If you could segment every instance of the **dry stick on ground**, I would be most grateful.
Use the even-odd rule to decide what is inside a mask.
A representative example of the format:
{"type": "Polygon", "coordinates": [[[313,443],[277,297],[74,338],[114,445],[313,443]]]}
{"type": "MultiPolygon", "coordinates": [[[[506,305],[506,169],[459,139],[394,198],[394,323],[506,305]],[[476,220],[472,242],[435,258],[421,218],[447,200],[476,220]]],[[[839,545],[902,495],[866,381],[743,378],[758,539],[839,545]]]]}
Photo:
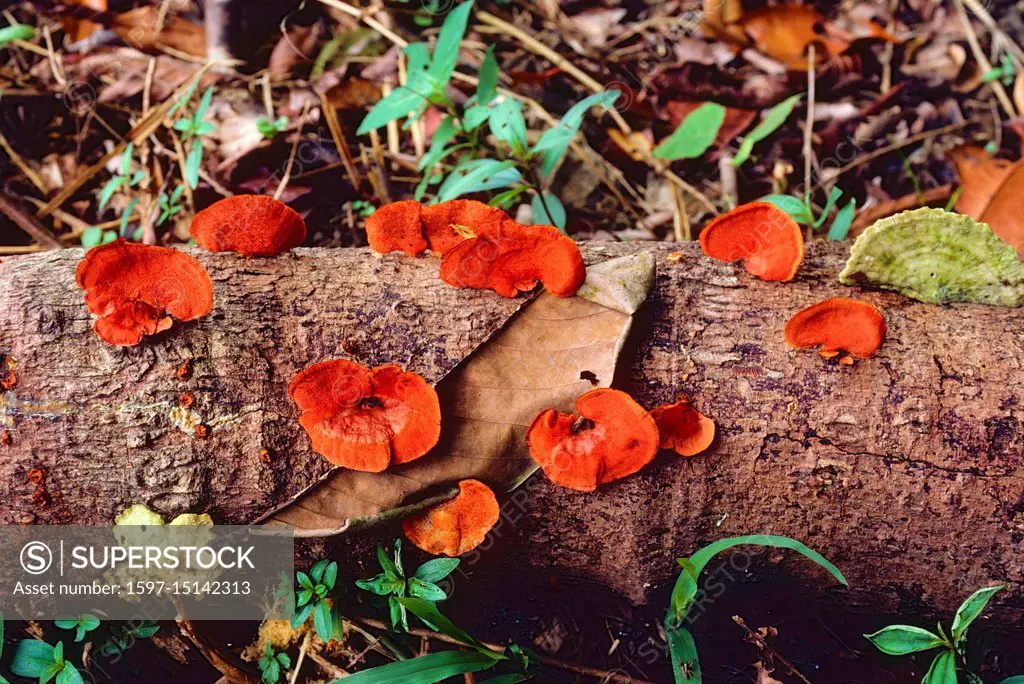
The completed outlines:
{"type": "Polygon", "coordinates": [[[1019,69],[1024,69],[1024,51],[1017,44],[999,25],[985,7],[977,0],[962,0],[964,6],[972,12],[990,32],[999,37],[1005,45],[1008,51],[1014,56],[1018,63],[1019,69]]]}
{"type": "MultiPolygon", "coordinates": [[[[909,137],[904,140],[888,145],[865,155],[860,156],[838,169],[828,182],[832,182],[849,171],[865,164],[875,159],[912,144],[958,130],[965,127],[971,123],[970,121],[963,121],[934,129],[928,130],[909,137]]],[[[825,187],[826,181],[821,181],[813,188],[812,193],[825,187]]]]}
{"type": "Polygon", "coordinates": [[[808,97],[807,114],[803,142],[804,168],[804,186],[806,194],[811,186],[813,151],[813,136],[815,93],[815,47],[812,42],[808,47],[808,64],[807,68],[808,88],[808,97]]]}
{"type": "MultiPolygon", "coordinates": [[[[645,680],[626,675],[590,667],[546,656],[539,654],[538,663],[579,675],[598,678],[605,682],[618,682],[632,684],[654,684],[645,680]]],[[[420,628],[413,628],[408,630],[409,634],[452,645],[465,646],[465,644],[442,633],[420,628]]],[[[382,621],[370,618],[349,618],[350,621],[357,620],[367,626],[377,629],[389,630],[389,626],[382,621]]],[[[486,642],[479,642],[485,647],[495,652],[502,653],[507,649],[503,646],[486,642]]]]}
{"type": "Polygon", "coordinates": [[[4,135],[0,132],[0,146],[7,154],[15,165],[41,193],[46,194],[47,189],[41,178],[24,160],[12,147],[4,135]]]}
{"type": "MultiPolygon", "coordinates": [[[[547,59],[573,77],[592,92],[597,93],[605,91],[605,87],[553,50],[517,27],[487,12],[477,12],[477,18],[493,28],[484,32],[509,35],[517,39],[525,48],[547,59]]],[[[646,149],[638,149],[645,163],[658,173],[690,194],[714,215],[718,215],[718,209],[702,192],[669,170],[665,162],[655,159],[646,149]]],[[[613,107],[608,110],[609,114],[623,133],[628,136],[632,134],[633,130],[617,110],[613,107]]]]}
{"type": "Polygon", "coordinates": [[[326,94],[322,92],[318,94],[321,101],[321,113],[328,127],[346,172],[353,186],[358,190],[362,184],[362,179],[356,168],[352,155],[347,142],[344,129],[336,110],[331,104],[326,94]]]}
{"type": "MultiPolygon", "coordinates": [[[[983,73],[991,72],[993,67],[985,55],[973,26],[961,0],[953,0],[958,17],[964,29],[964,33],[975,59],[981,67],[983,73]]],[[[987,82],[996,96],[1007,115],[1011,118],[1015,118],[1016,114],[1013,104],[1000,80],[997,78],[987,82]]]]}
{"type": "Polygon", "coordinates": [[[289,680],[289,684],[296,684],[303,663],[308,650],[311,639],[311,632],[307,631],[302,642],[292,674],[289,680]]]}
{"type": "Polygon", "coordinates": [[[790,674],[797,678],[805,684],[812,684],[810,680],[805,676],[783,656],[767,643],[766,639],[761,635],[750,628],[741,616],[735,615],[731,618],[746,634],[748,640],[755,644],[764,654],[768,655],[786,667],[790,674]]]}
{"type": "Polygon", "coordinates": [[[303,129],[305,125],[309,107],[308,100],[304,105],[299,119],[299,123],[296,129],[296,136],[291,147],[284,174],[273,196],[274,199],[279,200],[291,179],[292,170],[299,145],[302,139],[303,129]]]}
{"type": "Polygon", "coordinates": [[[41,245],[51,249],[58,249],[64,247],[57,239],[31,216],[26,213],[4,195],[0,193],[0,213],[4,214],[23,231],[41,245]]]}

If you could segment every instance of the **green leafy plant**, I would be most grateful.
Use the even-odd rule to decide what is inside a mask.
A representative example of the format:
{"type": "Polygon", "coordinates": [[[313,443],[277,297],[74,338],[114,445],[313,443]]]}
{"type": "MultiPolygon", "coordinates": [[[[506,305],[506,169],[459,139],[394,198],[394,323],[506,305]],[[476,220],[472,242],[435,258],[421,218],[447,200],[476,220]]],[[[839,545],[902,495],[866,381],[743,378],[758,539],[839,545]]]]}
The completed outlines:
{"type": "Polygon", "coordinates": [[[169,195],[162,192],[158,198],[158,205],[160,213],[157,219],[157,225],[161,225],[185,209],[185,207],[179,202],[186,186],[179,185],[169,195]]]}
{"type": "Polygon", "coordinates": [[[494,199],[494,206],[505,206],[525,191],[533,194],[534,222],[548,222],[564,230],[566,223],[566,212],[561,202],[545,188],[547,181],[567,150],[589,109],[594,106],[611,107],[619,95],[619,91],[605,91],[588,97],[572,106],[556,125],[544,131],[533,145],[529,144],[527,127],[521,102],[498,91],[499,67],[491,47],[480,65],[477,92],[460,108],[448,97],[447,85],[452,76],[473,3],[469,1],[456,6],[445,18],[433,52],[423,43],[412,43],[404,49],[407,60],[407,82],[377,103],[361,122],[357,134],[364,134],[403,118],[413,123],[432,104],[446,113],[436,130],[429,149],[421,158],[417,167],[424,175],[413,195],[420,201],[431,186],[439,184],[435,197],[442,202],[469,194],[512,188],[494,199]],[[435,173],[435,169],[448,158],[457,155],[458,159],[447,172],[435,173]],[[498,144],[493,150],[485,149],[484,123],[498,144]]]}
{"type": "Polygon", "coordinates": [[[737,153],[732,162],[735,167],[739,167],[749,159],[755,144],[768,137],[784,124],[803,95],[800,93],[787,98],[770,109],[757,126],[748,134],[744,138],[737,153]]]}
{"type": "Polygon", "coordinates": [[[35,37],[35,30],[32,26],[21,24],[12,24],[0,29],[0,48],[13,41],[20,40],[26,41],[31,40],[35,37]]]}
{"type": "Polygon", "coordinates": [[[368,218],[373,214],[376,209],[371,203],[364,200],[354,200],[351,204],[352,210],[364,218],[368,218]]]}
{"type": "Polygon", "coordinates": [[[719,104],[710,102],[702,105],[688,114],[672,134],[653,150],[653,156],[668,160],[700,158],[714,142],[726,117],[726,108],[719,104]]]}
{"type": "Polygon", "coordinates": [[[258,131],[265,139],[270,140],[286,129],[289,119],[285,116],[280,116],[274,120],[261,117],[256,122],[256,126],[258,131]]]}
{"type": "MultiPolygon", "coordinates": [[[[939,653],[934,658],[921,684],[958,684],[958,668],[962,671],[966,681],[972,684],[981,683],[981,677],[969,669],[966,657],[967,636],[969,627],[979,617],[995,594],[1005,588],[1001,585],[984,588],[975,592],[963,602],[957,611],[949,631],[945,630],[941,622],[937,624],[937,634],[915,626],[898,624],[888,626],[874,633],[864,636],[877,648],[885,654],[897,656],[930,651],[938,649],[939,653]]],[[[1024,674],[1004,679],[1001,684],[1024,684],[1024,674]]]]}
{"type": "Polygon", "coordinates": [[[355,583],[358,588],[388,599],[392,626],[395,631],[409,631],[407,612],[400,599],[408,597],[417,598],[432,604],[448,598],[446,592],[435,583],[448,576],[458,567],[460,560],[451,558],[440,558],[425,562],[414,573],[411,577],[406,577],[403,566],[401,554],[401,540],[397,539],[394,544],[393,558],[389,557],[383,548],[378,545],[377,556],[382,569],[381,573],[368,580],[359,580],[355,583]]]}
{"type": "Polygon", "coordinates": [[[798,541],[787,537],[771,535],[748,535],[723,539],[702,548],[688,558],[683,558],[676,560],[683,569],[674,586],[664,624],[676,684],[699,684],[702,680],[698,654],[695,642],[690,632],[682,626],[699,593],[698,581],[701,573],[716,556],[732,548],[743,545],[753,545],[794,550],[825,569],[844,585],[848,584],[841,572],[827,559],[798,541]]]}
{"type": "Polygon", "coordinates": [[[99,649],[103,656],[112,658],[124,652],[138,639],[149,639],[159,631],[159,625],[151,621],[145,620],[137,624],[129,623],[112,625],[110,632],[111,636],[99,649]]]}
{"type": "Polygon", "coordinates": [[[532,661],[536,659],[531,652],[514,644],[501,651],[493,650],[480,642],[441,613],[432,602],[420,598],[406,597],[396,599],[402,606],[425,623],[471,650],[465,651],[443,651],[396,662],[355,673],[333,684],[392,684],[397,681],[406,684],[433,684],[462,674],[481,672],[499,667],[509,671],[486,680],[490,684],[512,684],[529,680],[534,676],[529,670],[532,661]]]}
{"type": "Polygon", "coordinates": [[[58,642],[55,647],[40,640],[29,639],[20,641],[17,646],[11,665],[12,672],[18,676],[36,679],[39,684],[46,684],[52,680],[59,684],[83,684],[84,680],[72,663],[64,659],[63,642],[58,642]]]}
{"type": "Polygon", "coordinates": [[[263,654],[258,662],[258,666],[262,677],[262,680],[268,684],[276,684],[280,681],[282,672],[291,667],[291,658],[285,653],[276,653],[270,643],[266,643],[264,654],[263,654]]]}
{"type": "MultiPolygon", "coordinates": [[[[175,121],[173,128],[182,134],[183,140],[189,144],[183,176],[189,187],[194,189],[198,186],[200,164],[202,159],[203,143],[203,137],[211,134],[216,131],[216,126],[211,122],[205,120],[206,115],[212,101],[213,91],[213,86],[209,86],[204,92],[196,109],[192,116],[184,116],[175,121]]],[[[191,88],[181,100],[185,101],[191,97],[191,88]]]]}
{"type": "Polygon", "coordinates": [[[325,643],[336,637],[340,631],[342,622],[336,601],[332,609],[332,603],[328,598],[336,583],[338,568],[337,563],[324,559],[314,564],[308,575],[301,571],[296,572],[296,579],[299,589],[296,593],[296,611],[291,619],[291,627],[296,630],[312,615],[316,633],[325,643]]]}
{"type": "Polygon", "coordinates": [[[1003,85],[1009,87],[1014,84],[1016,73],[1016,69],[1012,59],[1009,55],[1004,53],[1001,58],[999,64],[994,66],[982,76],[982,82],[986,83],[997,80],[1001,81],[1003,85]]]}
{"type": "Polygon", "coordinates": [[[59,619],[54,621],[55,626],[61,629],[70,630],[75,630],[75,642],[79,642],[83,641],[87,633],[98,628],[101,624],[99,619],[90,614],[82,614],[73,618],[59,619]]]}
{"type": "MultiPolygon", "coordinates": [[[[827,221],[838,200],[842,197],[843,191],[837,187],[833,187],[828,195],[825,206],[817,218],[814,217],[814,210],[807,195],[802,199],[794,196],[777,194],[763,197],[761,201],[770,202],[787,213],[799,224],[811,226],[815,229],[821,229],[827,221]]],[[[827,234],[828,238],[832,240],[841,240],[845,238],[852,224],[856,211],[856,200],[852,197],[836,214],[827,234]]]]}

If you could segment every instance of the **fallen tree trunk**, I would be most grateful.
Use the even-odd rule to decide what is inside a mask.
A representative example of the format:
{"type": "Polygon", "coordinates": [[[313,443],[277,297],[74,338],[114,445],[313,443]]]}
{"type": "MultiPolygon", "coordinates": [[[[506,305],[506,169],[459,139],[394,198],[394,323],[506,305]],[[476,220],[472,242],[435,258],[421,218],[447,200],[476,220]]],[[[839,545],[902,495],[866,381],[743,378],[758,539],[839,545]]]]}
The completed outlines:
{"type": "MultiPolygon", "coordinates": [[[[506,501],[507,518],[485,552],[555,575],[582,575],[638,602],[679,570],[672,560],[720,537],[752,533],[784,534],[800,539],[836,562],[852,583],[842,600],[884,610],[936,610],[947,614],[974,589],[997,582],[1009,584],[992,609],[997,619],[1011,623],[1024,617],[1024,369],[1024,311],[977,306],[934,307],[886,293],[858,293],[836,282],[847,247],[815,244],[795,283],[763,283],[747,276],[741,268],[704,259],[694,245],[684,247],[680,264],[666,261],[670,245],[588,245],[589,262],[647,249],[659,255],[656,288],[638,318],[614,382],[651,408],[684,392],[718,424],[719,437],[707,454],[687,460],[664,453],[642,473],[589,495],[552,486],[539,473],[506,501]],[[887,314],[889,337],[878,356],[846,367],[785,347],[781,329],[792,312],[821,298],[853,295],[877,304],[887,314]]],[[[315,361],[347,354],[366,364],[398,362],[436,382],[502,326],[525,300],[505,300],[487,292],[455,290],[438,281],[436,260],[376,257],[364,250],[303,250],[275,259],[247,260],[229,255],[197,254],[214,277],[216,302],[213,314],[130,349],[111,348],[96,337],[73,275],[81,251],[67,250],[0,262],[0,350],[18,382],[0,398],[1,470],[7,496],[0,523],[107,523],[127,505],[143,501],[163,513],[210,512],[218,522],[250,523],[315,482],[329,467],[310,450],[286,386],[297,371],[315,361]],[[178,398],[187,391],[195,396],[194,408],[182,412],[178,398]],[[42,487],[28,478],[33,467],[45,471],[42,487]],[[198,438],[195,423],[208,425],[208,437],[198,438]]],[[[784,562],[827,587],[822,574],[787,556],[784,562]]]]}

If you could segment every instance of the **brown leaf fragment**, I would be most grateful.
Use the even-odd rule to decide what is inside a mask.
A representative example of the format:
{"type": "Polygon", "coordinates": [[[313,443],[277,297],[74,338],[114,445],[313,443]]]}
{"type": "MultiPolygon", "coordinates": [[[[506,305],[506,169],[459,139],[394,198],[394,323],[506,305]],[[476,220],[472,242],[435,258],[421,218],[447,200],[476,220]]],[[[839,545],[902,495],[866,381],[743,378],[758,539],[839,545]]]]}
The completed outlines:
{"type": "MultiPolygon", "coordinates": [[[[536,470],[526,444],[526,430],[538,412],[551,407],[571,411],[577,397],[595,386],[580,374],[588,372],[599,378],[598,387],[608,387],[614,374],[618,355],[632,322],[632,313],[613,309],[580,296],[562,298],[544,292],[511,319],[509,323],[437,384],[442,412],[442,432],[439,446],[422,458],[377,474],[338,469],[264,517],[263,523],[292,525],[308,536],[361,527],[417,511],[423,497],[467,479],[477,479],[500,493],[514,489],[536,470]]],[[[580,290],[594,296],[602,294],[589,287],[591,274],[623,271],[619,258],[588,268],[588,284],[580,290]]],[[[637,277],[650,286],[654,261],[639,255],[623,258],[636,264],[637,277]]],[[[608,302],[630,301],[619,292],[606,295],[608,302]]]]}

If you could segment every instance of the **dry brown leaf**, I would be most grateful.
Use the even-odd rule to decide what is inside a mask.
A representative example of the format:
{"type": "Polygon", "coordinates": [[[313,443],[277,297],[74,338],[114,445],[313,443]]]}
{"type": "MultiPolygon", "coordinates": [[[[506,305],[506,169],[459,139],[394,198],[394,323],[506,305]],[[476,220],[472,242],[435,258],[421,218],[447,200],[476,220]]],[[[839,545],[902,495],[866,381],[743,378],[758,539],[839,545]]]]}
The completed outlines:
{"type": "MultiPolygon", "coordinates": [[[[748,128],[757,116],[757,111],[750,109],[743,109],[731,107],[726,107],[726,115],[714,143],[718,147],[725,146],[748,128]]],[[[686,117],[693,111],[704,104],[703,102],[679,101],[668,101],[666,105],[666,110],[672,124],[673,129],[679,126],[686,117]]]]}
{"type": "Polygon", "coordinates": [[[956,211],[980,220],[991,203],[997,191],[1018,164],[1007,160],[994,158],[981,148],[969,145],[963,145],[952,149],[948,154],[956,167],[961,183],[962,191],[955,205],[956,211]]]}
{"type": "MultiPolygon", "coordinates": [[[[71,43],[83,40],[103,27],[99,24],[85,19],[80,19],[73,17],[65,17],[60,20],[71,43]]],[[[99,12],[106,12],[108,8],[107,0],[68,0],[66,5],[82,7],[99,12]]]]}
{"type": "Polygon", "coordinates": [[[820,63],[845,51],[850,42],[826,35],[826,31],[818,32],[826,23],[825,17],[811,5],[778,5],[757,10],[745,14],[739,24],[759,50],[793,69],[807,69],[807,48],[813,43],[816,48],[816,62],[820,63]]]}
{"type": "Polygon", "coordinates": [[[465,479],[477,479],[502,492],[515,488],[536,470],[525,443],[526,430],[538,412],[550,407],[571,411],[578,396],[596,387],[609,387],[614,374],[617,358],[632,322],[632,313],[639,307],[654,281],[654,259],[647,253],[608,261],[589,269],[587,281],[576,297],[560,298],[544,293],[518,313],[510,322],[436,385],[442,406],[442,439],[434,452],[412,463],[377,474],[337,469],[278,509],[263,517],[267,524],[289,524],[307,536],[335,532],[402,517],[423,506],[422,494],[441,491],[441,498],[451,495],[444,487],[465,479]]]}
{"type": "Polygon", "coordinates": [[[620,27],[623,19],[628,11],[622,8],[597,8],[585,10],[578,14],[573,15],[568,18],[590,46],[601,47],[606,44],[613,29],[620,27]]]}
{"type": "Polygon", "coordinates": [[[989,204],[979,219],[988,224],[999,238],[1016,249],[1024,259],[1024,214],[1020,207],[1020,199],[1024,191],[1024,164],[1020,162],[1013,164],[1010,172],[996,190],[989,204]]]}
{"type": "Polygon", "coordinates": [[[784,684],[780,681],[771,676],[773,670],[769,670],[763,663],[762,661],[758,661],[753,664],[756,676],[756,680],[755,684],[784,684]]]}
{"type": "Polygon", "coordinates": [[[1024,112],[1024,72],[1017,74],[1013,90],[1013,98],[1014,104],[1018,112],[1024,112]]]}
{"type": "Polygon", "coordinates": [[[156,51],[161,47],[199,58],[206,58],[206,39],[203,27],[176,15],[166,16],[158,36],[156,30],[158,23],[159,8],[154,5],[145,5],[117,15],[111,28],[129,45],[143,51],[156,51]]]}

